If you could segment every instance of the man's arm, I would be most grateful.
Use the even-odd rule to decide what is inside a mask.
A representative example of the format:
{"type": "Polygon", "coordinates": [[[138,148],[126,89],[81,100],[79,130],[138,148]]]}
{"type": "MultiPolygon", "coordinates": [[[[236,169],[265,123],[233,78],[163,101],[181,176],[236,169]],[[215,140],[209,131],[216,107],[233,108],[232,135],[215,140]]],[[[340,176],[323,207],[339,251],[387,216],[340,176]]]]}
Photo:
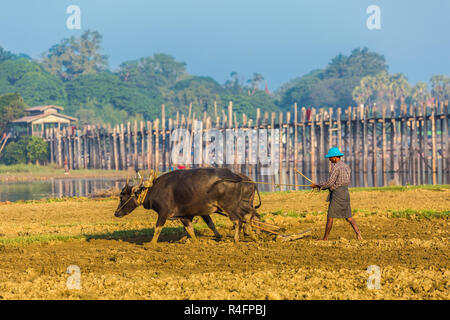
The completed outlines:
{"type": "Polygon", "coordinates": [[[323,182],[318,185],[319,189],[322,190],[330,188],[336,181],[339,173],[339,170],[337,169],[333,169],[330,175],[330,176],[326,182],[323,182]]]}

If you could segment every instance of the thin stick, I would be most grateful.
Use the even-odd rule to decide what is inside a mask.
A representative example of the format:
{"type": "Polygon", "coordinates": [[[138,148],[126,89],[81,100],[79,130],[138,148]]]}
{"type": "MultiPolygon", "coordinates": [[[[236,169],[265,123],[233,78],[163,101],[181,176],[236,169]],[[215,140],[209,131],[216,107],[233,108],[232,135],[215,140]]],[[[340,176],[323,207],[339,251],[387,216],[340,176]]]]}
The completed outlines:
{"type": "Polygon", "coordinates": [[[270,230],[263,228],[263,227],[252,224],[252,227],[257,228],[262,230],[273,234],[280,235],[280,233],[270,230]]]}
{"type": "Polygon", "coordinates": [[[256,223],[268,226],[269,227],[278,228],[276,229],[280,229],[282,228],[275,225],[270,224],[255,220],[255,221],[252,222],[255,223],[256,223]]]}
{"type": "MultiPolygon", "coordinates": [[[[276,187],[283,186],[293,186],[310,187],[310,185],[303,185],[287,184],[275,184],[276,187]]],[[[272,185],[272,183],[264,182],[247,181],[241,181],[244,183],[262,184],[272,185]]]]}
{"type": "Polygon", "coordinates": [[[1,153],[3,149],[6,144],[7,141],[9,137],[9,135],[7,135],[4,139],[1,147],[0,148],[0,153],[1,153]]]}
{"type": "Polygon", "coordinates": [[[312,183],[314,182],[308,178],[295,168],[294,169],[295,171],[304,177],[304,178],[312,183]]]}

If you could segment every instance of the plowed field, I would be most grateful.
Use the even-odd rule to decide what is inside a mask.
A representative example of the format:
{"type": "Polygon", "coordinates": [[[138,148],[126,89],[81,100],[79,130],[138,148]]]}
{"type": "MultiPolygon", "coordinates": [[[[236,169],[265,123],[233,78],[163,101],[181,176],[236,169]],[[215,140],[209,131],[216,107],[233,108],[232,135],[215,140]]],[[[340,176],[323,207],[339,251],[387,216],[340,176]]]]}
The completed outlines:
{"type": "Polygon", "coordinates": [[[117,199],[92,200],[84,199],[69,199],[58,202],[12,203],[0,205],[0,298],[5,299],[450,299],[449,228],[450,189],[443,187],[432,189],[365,191],[351,190],[352,209],[365,240],[357,241],[349,224],[343,220],[336,221],[328,241],[317,241],[323,234],[326,217],[326,193],[296,192],[270,193],[262,194],[262,206],[258,211],[265,221],[281,226],[284,234],[293,234],[312,227],[312,235],[292,242],[275,241],[271,235],[259,234],[260,242],[254,242],[246,238],[238,244],[233,243],[231,224],[224,216],[212,216],[223,238],[219,242],[199,217],[194,220],[199,242],[195,243],[187,238],[180,222],[168,221],[157,245],[153,247],[148,244],[152,236],[157,213],[140,208],[128,216],[120,219],[112,215],[118,203],[117,199]],[[69,265],[77,265],[80,269],[81,289],[67,289],[66,282],[69,276],[66,272],[69,265]],[[366,270],[372,264],[380,267],[380,289],[369,289],[366,284],[369,274],[366,270]]]}

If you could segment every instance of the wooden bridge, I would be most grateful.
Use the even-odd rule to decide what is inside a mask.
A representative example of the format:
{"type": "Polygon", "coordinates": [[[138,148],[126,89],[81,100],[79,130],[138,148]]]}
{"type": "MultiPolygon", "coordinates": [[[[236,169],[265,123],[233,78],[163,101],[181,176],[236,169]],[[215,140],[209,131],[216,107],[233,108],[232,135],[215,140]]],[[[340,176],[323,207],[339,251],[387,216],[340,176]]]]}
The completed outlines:
{"type": "MultiPolygon", "coordinates": [[[[192,166],[194,153],[189,151],[181,163],[174,163],[170,157],[173,146],[182,138],[174,136],[174,129],[186,129],[192,139],[186,140],[191,151],[194,144],[194,132],[215,129],[227,136],[227,129],[247,131],[252,129],[256,136],[256,144],[250,142],[249,136],[245,142],[244,163],[227,159],[226,167],[252,175],[262,169],[260,150],[251,150],[258,147],[262,133],[267,134],[270,145],[267,156],[274,162],[274,157],[278,157],[279,167],[274,169],[281,179],[282,173],[291,172],[294,167],[310,175],[313,181],[323,177],[328,170],[328,162],[324,157],[330,147],[337,146],[344,152],[346,161],[352,169],[355,185],[369,186],[369,179],[374,186],[387,185],[393,179],[402,184],[450,183],[450,147],[448,101],[429,105],[401,106],[398,110],[384,106],[378,109],[366,106],[331,109],[298,107],[294,105],[291,112],[261,113],[258,108],[254,121],[245,115],[238,121],[231,102],[219,118],[215,105],[216,116],[212,119],[205,113],[198,120],[190,107],[188,116],[177,114],[175,119],[165,117],[165,108],[162,104],[161,117],[153,121],[126,123],[114,126],[89,125],[81,128],[47,129],[44,135],[50,146],[50,162],[63,166],[65,162],[70,169],[91,168],[113,170],[124,170],[129,168],[169,170],[180,165],[195,167],[209,166],[202,157],[192,166]]],[[[201,133],[196,139],[201,152],[210,144],[201,133]]]]}

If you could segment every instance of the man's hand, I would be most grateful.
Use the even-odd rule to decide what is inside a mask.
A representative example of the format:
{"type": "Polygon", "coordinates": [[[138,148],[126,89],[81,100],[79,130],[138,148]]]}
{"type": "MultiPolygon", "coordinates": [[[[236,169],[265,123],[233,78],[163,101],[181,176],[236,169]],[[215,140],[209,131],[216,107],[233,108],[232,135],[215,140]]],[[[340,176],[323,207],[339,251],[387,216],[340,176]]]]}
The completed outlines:
{"type": "Polygon", "coordinates": [[[309,186],[314,189],[315,188],[320,188],[320,186],[314,183],[313,183],[309,186]]]}

